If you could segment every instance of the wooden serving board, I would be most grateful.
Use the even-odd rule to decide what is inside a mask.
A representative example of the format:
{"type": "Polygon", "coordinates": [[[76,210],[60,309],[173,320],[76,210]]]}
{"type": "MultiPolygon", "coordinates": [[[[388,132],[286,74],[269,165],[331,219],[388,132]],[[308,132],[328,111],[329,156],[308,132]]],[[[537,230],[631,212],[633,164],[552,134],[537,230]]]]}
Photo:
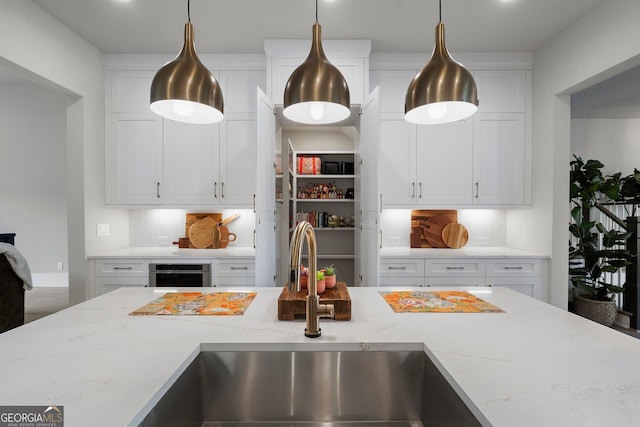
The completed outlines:
{"type": "Polygon", "coordinates": [[[468,241],[469,236],[468,231],[464,225],[456,222],[452,222],[444,227],[442,234],[442,238],[448,247],[451,248],[457,249],[465,246],[468,241]]]}
{"type": "MultiPolygon", "coordinates": [[[[285,285],[278,299],[278,320],[294,320],[298,315],[305,319],[306,311],[306,298],[308,293],[307,288],[297,292],[288,291],[285,285]]],[[[336,287],[326,289],[320,296],[320,304],[334,304],[335,320],[351,320],[351,299],[345,282],[337,282],[336,287]]]]}
{"type": "Polygon", "coordinates": [[[411,210],[411,225],[410,248],[448,248],[442,237],[442,232],[445,226],[453,222],[457,222],[457,210],[411,210]]]}

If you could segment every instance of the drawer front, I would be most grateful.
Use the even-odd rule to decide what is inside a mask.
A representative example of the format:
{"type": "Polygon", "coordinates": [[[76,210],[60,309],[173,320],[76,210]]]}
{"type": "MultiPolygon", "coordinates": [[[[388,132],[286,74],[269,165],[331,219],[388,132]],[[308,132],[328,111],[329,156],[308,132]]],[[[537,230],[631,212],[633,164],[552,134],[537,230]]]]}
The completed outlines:
{"type": "Polygon", "coordinates": [[[95,273],[96,277],[120,277],[124,276],[129,277],[142,277],[147,278],[149,274],[149,260],[131,259],[102,259],[100,260],[96,260],[96,269],[95,273]]]}
{"type": "Polygon", "coordinates": [[[441,287],[471,287],[484,286],[484,277],[457,277],[435,276],[425,277],[424,282],[426,287],[436,288],[441,287]]]}
{"type": "Polygon", "coordinates": [[[221,259],[216,261],[213,266],[214,268],[213,277],[255,277],[255,260],[241,260],[221,259]]]}
{"type": "Polygon", "coordinates": [[[544,290],[541,278],[529,277],[520,278],[516,277],[501,277],[499,278],[488,279],[488,286],[497,287],[504,287],[509,288],[521,293],[539,300],[544,301],[544,290]]]}
{"type": "Polygon", "coordinates": [[[428,260],[425,265],[425,276],[450,276],[454,277],[477,276],[484,279],[485,271],[485,265],[482,261],[464,260],[428,260]]]}
{"type": "Polygon", "coordinates": [[[492,261],[487,264],[487,270],[486,272],[487,276],[497,277],[526,276],[540,276],[542,270],[541,261],[537,260],[501,260],[497,261],[492,261]]]}
{"type": "Polygon", "coordinates": [[[148,278],[131,278],[117,277],[115,278],[96,278],[96,295],[100,295],[123,287],[144,287],[148,286],[148,278]]]}
{"type": "Polygon", "coordinates": [[[384,277],[388,276],[393,277],[403,277],[424,276],[425,266],[423,259],[381,259],[380,264],[380,276],[384,277]]]}

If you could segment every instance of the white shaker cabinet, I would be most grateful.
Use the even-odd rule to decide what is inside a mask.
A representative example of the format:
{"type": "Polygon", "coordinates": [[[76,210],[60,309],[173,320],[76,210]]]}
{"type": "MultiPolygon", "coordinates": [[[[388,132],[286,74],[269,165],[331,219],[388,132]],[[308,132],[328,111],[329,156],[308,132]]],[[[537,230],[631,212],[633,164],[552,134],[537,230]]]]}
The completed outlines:
{"type": "Polygon", "coordinates": [[[255,91],[257,85],[264,85],[265,73],[261,70],[229,70],[217,72],[225,98],[225,118],[221,123],[208,125],[185,124],[163,119],[151,112],[149,108],[150,87],[155,72],[146,70],[108,70],[107,75],[106,184],[106,203],[113,205],[219,206],[224,207],[253,208],[256,189],[256,154],[255,91]]]}
{"type": "Polygon", "coordinates": [[[152,113],[111,113],[107,128],[107,184],[106,204],[130,204],[155,205],[163,203],[162,195],[164,190],[163,183],[163,168],[162,119],[152,113]]]}
{"type": "Polygon", "coordinates": [[[164,174],[165,178],[164,191],[164,203],[177,205],[184,204],[209,204],[216,203],[220,184],[219,171],[220,124],[195,125],[164,120],[164,174]]]}
{"type": "Polygon", "coordinates": [[[405,91],[412,71],[377,71],[372,73],[372,81],[381,85],[380,190],[384,208],[423,208],[435,206],[449,207],[522,205],[528,203],[528,178],[530,171],[528,155],[527,120],[526,109],[530,83],[529,72],[524,70],[484,70],[475,72],[481,106],[475,115],[465,120],[439,125],[414,125],[406,122],[402,111],[405,91]]]}

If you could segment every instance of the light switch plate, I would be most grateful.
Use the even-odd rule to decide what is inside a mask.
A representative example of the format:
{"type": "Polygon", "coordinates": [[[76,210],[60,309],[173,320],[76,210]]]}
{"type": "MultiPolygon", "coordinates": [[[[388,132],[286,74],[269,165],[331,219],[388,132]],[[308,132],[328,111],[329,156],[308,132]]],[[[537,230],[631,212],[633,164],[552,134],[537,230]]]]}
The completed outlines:
{"type": "Polygon", "coordinates": [[[104,237],[109,235],[109,224],[97,224],[97,237],[104,237]]]}

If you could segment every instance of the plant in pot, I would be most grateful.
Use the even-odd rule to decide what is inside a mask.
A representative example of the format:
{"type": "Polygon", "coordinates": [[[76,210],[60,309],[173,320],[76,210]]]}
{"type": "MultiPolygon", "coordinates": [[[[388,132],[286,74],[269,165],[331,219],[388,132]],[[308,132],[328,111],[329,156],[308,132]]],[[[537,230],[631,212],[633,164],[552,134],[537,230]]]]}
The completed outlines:
{"type": "Polygon", "coordinates": [[[325,284],[326,288],[332,288],[336,286],[337,280],[336,274],[337,270],[333,265],[329,265],[331,266],[324,267],[321,271],[323,271],[325,278],[325,284]]]}
{"type": "Polygon", "coordinates": [[[306,289],[308,285],[309,271],[308,267],[303,266],[302,264],[300,267],[300,286],[302,289],[306,289]]]}
{"type": "Polygon", "coordinates": [[[320,270],[319,269],[316,273],[317,291],[318,294],[324,293],[326,285],[325,278],[325,273],[320,270]]]}
{"type": "Polygon", "coordinates": [[[571,162],[570,181],[571,222],[569,228],[572,238],[569,244],[569,256],[571,264],[569,270],[571,283],[577,291],[573,303],[575,313],[608,326],[613,324],[617,311],[615,295],[623,291],[623,287],[615,285],[606,279],[606,273],[615,273],[629,264],[633,256],[624,246],[631,233],[606,228],[602,223],[589,220],[589,211],[601,200],[620,200],[620,190],[625,180],[620,178],[620,173],[610,176],[604,176],[602,172],[603,164],[595,159],[585,162],[580,158],[575,156],[571,162]]]}

